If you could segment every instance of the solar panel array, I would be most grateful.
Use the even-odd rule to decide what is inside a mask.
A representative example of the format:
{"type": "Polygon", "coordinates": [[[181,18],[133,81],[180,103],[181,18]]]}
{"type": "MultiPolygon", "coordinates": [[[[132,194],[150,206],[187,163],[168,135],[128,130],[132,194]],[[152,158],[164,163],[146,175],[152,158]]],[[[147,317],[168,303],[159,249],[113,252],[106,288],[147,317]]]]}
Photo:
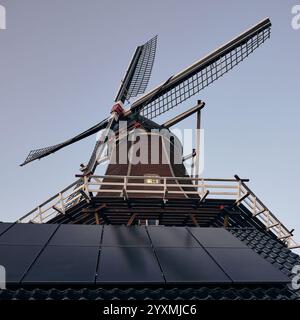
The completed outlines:
{"type": "Polygon", "coordinates": [[[71,225],[37,224],[11,224],[1,223],[0,228],[0,264],[6,268],[7,280],[8,285],[12,284],[25,285],[63,285],[146,284],[200,284],[265,283],[285,283],[289,281],[286,276],[223,228],[200,228],[152,226],[130,226],[71,225]]]}

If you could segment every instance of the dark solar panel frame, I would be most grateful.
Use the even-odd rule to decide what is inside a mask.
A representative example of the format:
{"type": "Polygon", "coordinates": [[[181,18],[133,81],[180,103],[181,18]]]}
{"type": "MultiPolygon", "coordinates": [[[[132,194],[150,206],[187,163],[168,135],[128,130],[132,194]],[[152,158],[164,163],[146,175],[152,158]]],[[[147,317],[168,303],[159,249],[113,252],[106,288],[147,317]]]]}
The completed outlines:
{"type": "Polygon", "coordinates": [[[206,248],[207,251],[211,256],[222,268],[235,283],[287,283],[291,281],[286,275],[276,268],[269,262],[263,258],[250,248],[206,248]]]}
{"type": "Polygon", "coordinates": [[[59,225],[51,224],[28,224],[16,223],[0,236],[0,245],[44,245],[48,242],[50,238],[55,232],[59,225]]]}
{"type": "Polygon", "coordinates": [[[7,230],[13,226],[13,223],[0,223],[0,236],[7,231],[7,230]]]}
{"type": "Polygon", "coordinates": [[[243,242],[238,239],[230,232],[223,228],[214,228],[212,233],[212,228],[208,227],[207,228],[203,227],[199,228],[191,227],[187,229],[197,240],[204,248],[209,248],[213,247],[222,248],[248,248],[243,242]]]}
{"type": "Polygon", "coordinates": [[[38,256],[43,248],[43,246],[35,245],[0,245],[0,265],[4,266],[6,270],[6,280],[7,284],[16,284],[20,283],[27,271],[38,256]]]}
{"type": "Polygon", "coordinates": [[[151,247],[102,247],[100,253],[96,284],[102,283],[104,284],[115,283],[142,283],[165,283],[158,261],[151,247]]]}
{"type": "Polygon", "coordinates": [[[168,284],[175,283],[194,283],[192,284],[201,283],[232,283],[231,279],[226,274],[219,266],[209,255],[204,248],[196,247],[181,247],[181,248],[160,247],[155,249],[156,254],[160,263],[163,273],[168,284]]]}
{"type": "Polygon", "coordinates": [[[61,224],[57,230],[50,240],[48,245],[51,246],[55,245],[58,246],[94,246],[99,247],[100,245],[102,235],[103,227],[102,225],[81,225],[61,224]]]}
{"type": "Polygon", "coordinates": [[[102,240],[101,245],[102,247],[107,246],[130,247],[151,247],[151,243],[147,232],[145,226],[133,226],[117,225],[113,226],[107,225],[104,227],[102,240]]]}
{"type": "Polygon", "coordinates": [[[153,226],[147,226],[147,230],[152,244],[154,248],[165,247],[200,247],[200,245],[185,227],[175,227],[153,226]]]}
{"type": "Polygon", "coordinates": [[[71,284],[94,284],[96,275],[96,271],[99,254],[99,247],[81,246],[46,246],[38,258],[33,264],[28,272],[22,281],[23,284],[32,284],[36,283],[47,284],[62,284],[66,283],[71,284]]]}

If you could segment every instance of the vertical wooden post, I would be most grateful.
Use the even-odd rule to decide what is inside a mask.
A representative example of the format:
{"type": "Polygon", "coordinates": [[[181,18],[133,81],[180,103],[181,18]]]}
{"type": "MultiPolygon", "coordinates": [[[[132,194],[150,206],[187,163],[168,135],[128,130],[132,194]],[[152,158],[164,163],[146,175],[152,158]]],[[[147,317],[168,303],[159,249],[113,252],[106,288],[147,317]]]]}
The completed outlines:
{"type": "Polygon", "coordinates": [[[63,195],[62,193],[59,193],[61,205],[63,214],[65,214],[65,209],[63,195]]]}
{"type": "Polygon", "coordinates": [[[98,226],[100,224],[98,212],[95,212],[95,221],[98,226]]]}
{"type": "Polygon", "coordinates": [[[256,214],[257,203],[257,199],[255,196],[253,199],[253,204],[252,213],[254,217],[256,214]]]}
{"type": "MultiPolygon", "coordinates": [[[[197,179],[199,176],[200,156],[200,137],[201,119],[201,110],[198,110],[196,114],[197,119],[196,132],[196,151],[195,168],[195,175],[194,175],[197,179]]],[[[199,104],[199,101],[198,102],[199,104]]]]}
{"type": "Polygon", "coordinates": [[[199,225],[196,219],[195,215],[191,214],[190,213],[190,217],[195,226],[199,227],[199,225]]]}
{"type": "Polygon", "coordinates": [[[40,221],[40,223],[43,223],[42,211],[40,206],[39,205],[38,209],[40,221]]]}
{"type": "Polygon", "coordinates": [[[229,217],[227,213],[224,217],[224,228],[228,228],[229,226],[229,217]]]}
{"type": "Polygon", "coordinates": [[[195,160],[196,152],[194,148],[192,151],[191,166],[191,176],[192,178],[195,177],[195,160]]]}

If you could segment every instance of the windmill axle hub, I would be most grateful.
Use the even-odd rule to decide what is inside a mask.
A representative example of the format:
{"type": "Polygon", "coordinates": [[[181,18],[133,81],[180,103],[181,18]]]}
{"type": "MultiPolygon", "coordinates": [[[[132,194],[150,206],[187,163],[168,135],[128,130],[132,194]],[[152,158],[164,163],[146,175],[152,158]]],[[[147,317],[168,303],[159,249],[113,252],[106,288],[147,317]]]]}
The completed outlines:
{"type": "Polygon", "coordinates": [[[111,110],[111,113],[115,113],[119,115],[117,116],[122,116],[124,114],[124,110],[123,103],[120,101],[119,101],[115,104],[114,104],[111,110]]]}

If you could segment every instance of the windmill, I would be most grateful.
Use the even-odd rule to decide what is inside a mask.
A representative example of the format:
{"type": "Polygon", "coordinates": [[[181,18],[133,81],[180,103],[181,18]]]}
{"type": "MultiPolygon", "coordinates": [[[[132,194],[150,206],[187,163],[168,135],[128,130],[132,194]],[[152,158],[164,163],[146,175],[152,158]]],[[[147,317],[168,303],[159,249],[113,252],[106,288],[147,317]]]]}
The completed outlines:
{"type": "MultiPolygon", "coordinates": [[[[108,117],[89,129],[64,142],[48,147],[30,151],[22,166],[37,159],[40,159],[98,132],[102,130],[101,138],[97,142],[91,155],[87,165],[81,165],[81,170],[84,176],[92,175],[95,171],[97,166],[101,161],[103,154],[106,140],[109,130],[114,130],[118,135],[118,121],[121,119],[128,122],[128,129],[142,126],[146,124],[149,128],[156,125],[151,120],[164,113],[174,108],[200,91],[222,76],[246,58],[270,37],[271,23],[269,19],[265,19],[256,25],[205,57],[190,66],[184,70],[172,76],[164,82],[135,101],[128,109],[124,109],[124,103],[130,99],[144,93],[150,78],[156,51],[157,40],[157,36],[137,48],[130,63],[116,96],[114,104],[108,117]]],[[[198,112],[205,105],[201,102],[197,107],[190,110],[176,118],[175,122],[170,120],[163,126],[167,128],[193,113],[198,112]]]]}
{"type": "Polygon", "coordinates": [[[157,36],[136,49],[116,96],[114,104],[108,117],[91,128],[62,143],[49,147],[31,151],[22,165],[44,157],[97,132],[101,133],[87,165],[81,165],[81,172],[73,183],[33,209],[15,223],[0,223],[0,264],[8,269],[8,284],[17,293],[6,290],[0,292],[0,297],[6,299],[46,299],[81,299],[147,299],[165,297],[185,299],[246,299],[297,299],[298,295],[286,284],[292,281],[287,275],[295,276],[293,270],[299,263],[299,257],[289,250],[300,246],[293,238],[293,230],[289,230],[268,208],[246,184],[247,180],[235,175],[233,179],[215,179],[199,177],[199,135],[196,140],[196,147],[189,156],[181,156],[181,143],[177,144],[176,136],[171,137],[171,127],[195,113],[199,130],[200,126],[201,111],[205,104],[201,100],[193,107],[162,124],[157,123],[152,120],[193,96],[226,73],[242,61],[270,37],[270,19],[265,19],[239,36],[139,98],[126,109],[125,102],[145,92],[150,77],[156,50],[157,36]],[[153,151],[146,142],[154,137],[158,139],[158,155],[166,155],[166,163],[136,163],[119,161],[123,154],[130,155],[127,151],[133,147],[135,142],[129,137],[138,133],[143,136],[148,156],[153,156],[153,151]],[[105,175],[101,176],[95,174],[96,167],[107,158],[108,164],[105,175]],[[194,160],[191,175],[186,172],[185,162],[187,158],[194,160]],[[165,151],[165,142],[170,142],[170,152],[165,151]],[[179,154],[179,162],[174,160],[179,154]]]}
{"type": "MultiPolygon", "coordinates": [[[[47,156],[61,149],[96,133],[101,132],[87,164],[81,166],[81,174],[76,175],[79,179],[20,218],[17,222],[88,224],[124,224],[129,226],[135,224],[156,224],[168,226],[234,227],[257,228],[268,232],[290,248],[300,247],[293,237],[293,230],[289,230],[246,185],[247,179],[241,179],[237,175],[232,179],[206,179],[199,176],[199,130],[197,131],[196,146],[188,156],[182,156],[180,142],[178,147],[176,136],[171,139],[170,128],[193,114],[197,116],[197,129],[200,129],[201,110],[205,104],[201,100],[193,107],[162,124],[155,123],[153,119],[165,113],[195,95],[239,64],[266,41],[270,36],[272,22],[267,18],[182,71],[172,76],[155,88],[144,94],[149,81],[156,52],[157,36],[137,48],[121,83],[109,116],[89,129],[66,141],[56,145],[31,151],[22,165],[47,156]],[[135,142],[127,143],[130,135],[141,129],[147,140],[152,138],[154,128],[158,130],[158,148],[160,156],[166,154],[167,162],[154,164],[128,163],[120,163],[120,158],[135,142]],[[107,159],[108,163],[105,175],[101,176],[94,175],[98,165],[107,159]],[[187,174],[184,161],[192,159],[191,174],[187,174]],[[141,94],[143,94],[126,108],[124,103],[141,94]],[[165,152],[165,143],[168,139],[171,152],[165,152]],[[112,160],[114,156],[118,159],[115,164],[112,160]],[[180,162],[173,161],[179,155],[180,162]],[[114,145],[109,150],[108,145],[114,145]],[[113,131],[113,138],[109,135],[113,131]]],[[[151,149],[148,155],[154,155],[151,149]]]]}

